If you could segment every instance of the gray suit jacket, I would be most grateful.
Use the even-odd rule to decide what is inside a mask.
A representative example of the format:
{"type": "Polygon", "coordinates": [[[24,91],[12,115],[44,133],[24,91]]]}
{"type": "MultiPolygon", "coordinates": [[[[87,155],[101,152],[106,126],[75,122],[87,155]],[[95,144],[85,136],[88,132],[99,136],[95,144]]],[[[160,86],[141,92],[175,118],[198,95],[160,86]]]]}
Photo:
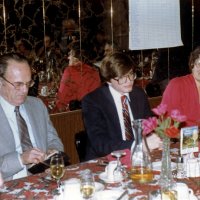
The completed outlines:
{"type": "MultiPolygon", "coordinates": [[[[39,98],[31,97],[27,97],[27,98],[24,104],[30,122],[37,147],[46,152],[49,149],[56,149],[63,152],[63,145],[57,134],[57,133],[50,120],[48,112],[46,107],[39,98]]],[[[11,180],[14,174],[22,170],[22,168],[18,159],[18,153],[16,152],[14,136],[11,128],[4,112],[0,104],[0,168],[2,173],[5,180],[11,180]]]]}

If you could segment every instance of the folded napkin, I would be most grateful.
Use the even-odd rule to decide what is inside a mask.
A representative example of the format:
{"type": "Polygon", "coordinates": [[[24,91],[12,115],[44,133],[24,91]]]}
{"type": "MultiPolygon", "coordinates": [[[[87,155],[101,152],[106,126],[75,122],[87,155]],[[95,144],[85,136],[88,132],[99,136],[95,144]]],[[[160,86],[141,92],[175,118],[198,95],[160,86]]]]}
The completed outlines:
{"type": "MultiPolygon", "coordinates": [[[[131,167],[131,153],[130,149],[123,149],[125,150],[121,150],[123,151],[127,154],[123,156],[120,158],[120,160],[122,164],[122,165],[126,165],[128,168],[131,167]]],[[[109,160],[107,161],[110,161],[116,160],[116,157],[111,155],[112,154],[110,154],[105,157],[109,160]]]]}

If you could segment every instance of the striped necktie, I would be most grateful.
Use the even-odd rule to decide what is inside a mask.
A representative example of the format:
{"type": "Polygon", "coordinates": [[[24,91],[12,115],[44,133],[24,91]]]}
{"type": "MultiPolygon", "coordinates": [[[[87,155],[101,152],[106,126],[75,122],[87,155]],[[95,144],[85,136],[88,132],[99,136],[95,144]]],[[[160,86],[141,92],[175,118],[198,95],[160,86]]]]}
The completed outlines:
{"type": "Polygon", "coordinates": [[[126,95],[122,96],[121,95],[122,108],[123,116],[125,131],[126,140],[130,140],[134,139],[134,137],[132,129],[130,116],[128,108],[128,102],[127,104],[128,99],[126,95]]]}
{"type": "Polygon", "coordinates": [[[18,128],[19,133],[21,140],[21,144],[23,152],[33,147],[29,136],[28,129],[27,125],[25,121],[21,115],[19,111],[19,106],[16,106],[14,112],[15,110],[16,115],[16,117],[18,128]]]}

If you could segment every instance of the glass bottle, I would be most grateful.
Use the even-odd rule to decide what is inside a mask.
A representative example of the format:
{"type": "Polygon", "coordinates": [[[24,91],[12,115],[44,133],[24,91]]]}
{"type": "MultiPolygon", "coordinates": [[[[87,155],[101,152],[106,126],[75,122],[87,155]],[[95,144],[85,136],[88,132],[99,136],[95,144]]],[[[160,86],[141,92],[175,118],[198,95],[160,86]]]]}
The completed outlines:
{"type": "Polygon", "coordinates": [[[138,119],[138,120],[133,121],[133,129],[135,140],[133,143],[131,150],[131,168],[130,177],[133,182],[145,183],[150,182],[153,180],[153,176],[151,159],[148,146],[147,145],[145,136],[143,136],[142,131],[143,133],[142,124],[142,119],[138,119]]]}

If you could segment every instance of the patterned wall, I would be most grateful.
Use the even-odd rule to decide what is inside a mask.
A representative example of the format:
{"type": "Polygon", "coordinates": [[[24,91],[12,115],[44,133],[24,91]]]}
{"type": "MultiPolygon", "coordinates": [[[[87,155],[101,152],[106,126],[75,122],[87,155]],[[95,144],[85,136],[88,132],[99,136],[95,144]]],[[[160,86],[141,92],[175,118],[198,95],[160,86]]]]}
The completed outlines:
{"type": "MultiPolygon", "coordinates": [[[[77,32],[81,26],[81,37],[83,41],[92,41],[95,35],[100,31],[105,32],[105,36],[110,39],[111,37],[111,20],[110,15],[111,1],[107,0],[88,0],[84,1],[74,0],[0,0],[0,13],[2,13],[0,17],[0,42],[1,40],[0,49],[0,53],[4,52],[6,47],[8,47],[8,51],[12,50],[16,41],[22,38],[27,39],[35,47],[39,41],[43,41],[44,31],[53,33],[54,39],[58,40],[61,33],[62,25],[62,20],[66,18],[70,18],[74,19],[77,25],[77,32]],[[80,20],[78,10],[80,4],[81,17],[80,20]],[[6,18],[3,14],[5,10],[6,18]],[[6,5],[4,10],[3,3],[6,5]]],[[[120,43],[123,48],[127,48],[128,30],[127,32],[128,23],[127,0],[117,0],[112,4],[115,11],[113,14],[113,25],[115,34],[115,38],[120,43]]]]}

